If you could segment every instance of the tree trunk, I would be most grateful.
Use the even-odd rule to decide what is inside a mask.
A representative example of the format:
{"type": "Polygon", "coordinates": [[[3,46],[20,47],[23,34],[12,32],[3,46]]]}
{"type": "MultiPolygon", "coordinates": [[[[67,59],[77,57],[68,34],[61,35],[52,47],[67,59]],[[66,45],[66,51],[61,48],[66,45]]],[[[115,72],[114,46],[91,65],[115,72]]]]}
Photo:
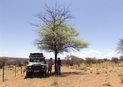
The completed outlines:
{"type": "Polygon", "coordinates": [[[56,51],[55,54],[55,74],[58,74],[57,63],[57,57],[58,53],[56,51]]]}

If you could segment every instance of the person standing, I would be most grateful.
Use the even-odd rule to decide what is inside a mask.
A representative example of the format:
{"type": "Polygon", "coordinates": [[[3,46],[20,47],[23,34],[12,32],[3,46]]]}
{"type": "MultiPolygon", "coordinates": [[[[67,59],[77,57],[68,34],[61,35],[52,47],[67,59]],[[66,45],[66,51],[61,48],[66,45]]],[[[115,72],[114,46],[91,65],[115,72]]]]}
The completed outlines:
{"type": "Polygon", "coordinates": [[[51,57],[48,63],[48,73],[50,73],[50,75],[52,71],[53,61],[51,57]]]}
{"type": "Polygon", "coordinates": [[[61,67],[62,65],[60,57],[58,57],[57,64],[58,68],[57,66],[58,70],[58,75],[62,74],[61,73],[61,67]]]}

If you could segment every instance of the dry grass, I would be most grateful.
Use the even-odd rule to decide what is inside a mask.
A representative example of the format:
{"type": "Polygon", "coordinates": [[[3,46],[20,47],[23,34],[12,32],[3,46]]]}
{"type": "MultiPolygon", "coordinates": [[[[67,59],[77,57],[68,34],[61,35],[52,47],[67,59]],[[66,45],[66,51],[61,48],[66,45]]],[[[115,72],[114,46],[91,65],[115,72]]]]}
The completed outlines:
{"type": "Polygon", "coordinates": [[[57,79],[58,81],[57,77],[53,76],[51,79],[51,86],[56,86],[58,83],[57,79]]]}
{"type": "Polygon", "coordinates": [[[120,79],[121,83],[123,83],[123,73],[122,73],[118,75],[120,79]]]}
{"type": "MultiPolygon", "coordinates": [[[[120,83],[123,83],[123,67],[119,66],[118,65],[113,63],[105,62],[106,63],[96,64],[89,65],[85,65],[83,64],[79,66],[81,67],[75,66],[69,66],[71,67],[66,66],[62,66],[62,75],[60,76],[50,76],[46,78],[29,78],[25,79],[25,67],[21,68],[23,69],[23,73],[21,75],[20,67],[17,67],[17,75],[15,78],[14,73],[14,68],[13,66],[9,67],[5,67],[5,82],[0,81],[0,87],[33,87],[102,87],[106,86],[115,87],[123,87],[123,84],[120,83]]],[[[0,79],[2,79],[2,71],[0,68],[0,79]]]]}

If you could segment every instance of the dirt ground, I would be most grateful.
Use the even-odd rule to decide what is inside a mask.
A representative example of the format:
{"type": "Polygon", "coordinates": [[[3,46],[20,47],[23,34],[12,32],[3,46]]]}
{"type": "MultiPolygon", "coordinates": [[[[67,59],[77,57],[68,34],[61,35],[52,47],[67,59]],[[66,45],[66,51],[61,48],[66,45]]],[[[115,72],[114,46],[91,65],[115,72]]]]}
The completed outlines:
{"type": "Polygon", "coordinates": [[[25,80],[25,73],[23,73],[21,74],[20,68],[17,68],[17,73],[15,78],[14,68],[15,67],[11,68],[6,67],[5,70],[5,80],[6,81],[2,82],[2,70],[0,70],[0,87],[123,87],[123,81],[122,83],[123,77],[123,66],[117,65],[116,65],[108,64],[110,65],[104,64],[100,65],[96,65],[88,66],[82,65],[79,67],[75,66],[65,67],[67,66],[62,66],[62,74],[59,76],[50,75],[45,78],[43,77],[38,78],[40,77],[26,78],[25,80]]]}

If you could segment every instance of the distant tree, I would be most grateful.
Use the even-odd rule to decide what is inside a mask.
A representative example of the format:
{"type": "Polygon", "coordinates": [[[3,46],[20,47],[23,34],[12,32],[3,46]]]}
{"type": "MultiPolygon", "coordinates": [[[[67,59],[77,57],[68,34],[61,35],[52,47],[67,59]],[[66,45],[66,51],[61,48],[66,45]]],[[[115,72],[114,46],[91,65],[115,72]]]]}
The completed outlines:
{"type": "Polygon", "coordinates": [[[104,61],[107,62],[109,60],[106,58],[104,58],[104,61]]]}
{"type": "Polygon", "coordinates": [[[90,64],[89,65],[97,63],[97,59],[95,58],[86,57],[86,61],[85,59],[86,64],[90,64]]]}
{"type": "Polygon", "coordinates": [[[120,61],[123,61],[123,56],[120,56],[120,61]]]}
{"type": "Polygon", "coordinates": [[[0,69],[2,69],[3,64],[0,62],[0,69]]]}
{"type": "Polygon", "coordinates": [[[111,62],[116,63],[120,62],[118,61],[120,60],[116,57],[112,57],[111,62]]]}
{"type": "Polygon", "coordinates": [[[79,68],[80,66],[80,64],[84,62],[84,59],[78,57],[73,55],[70,55],[71,61],[71,63],[78,65],[79,68]]]}
{"type": "Polygon", "coordinates": [[[70,50],[67,48],[73,48],[79,50],[80,48],[84,48],[87,47],[88,44],[84,41],[77,39],[77,37],[79,34],[74,28],[66,23],[67,18],[68,19],[71,19],[72,17],[69,10],[67,9],[69,8],[60,8],[56,6],[54,7],[56,8],[51,8],[47,6],[46,7],[44,15],[40,14],[39,13],[38,17],[43,23],[43,25],[42,23],[38,32],[39,34],[39,38],[36,42],[36,46],[37,45],[39,49],[41,49],[45,50],[49,52],[54,52],[55,58],[55,74],[57,74],[57,66],[56,68],[57,60],[57,55],[60,53],[65,51],[67,52],[70,50]]]}
{"type": "Polygon", "coordinates": [[[106,61],[103,59],[97,59],[97,63],[102,63],[106,61]]]}
{"type": "Polygon", "coordinates": [[[118,52],[123,54],[123,39],[120,39],[119,43],[118,44],[118,49],[117,47],[118,52]]]}

